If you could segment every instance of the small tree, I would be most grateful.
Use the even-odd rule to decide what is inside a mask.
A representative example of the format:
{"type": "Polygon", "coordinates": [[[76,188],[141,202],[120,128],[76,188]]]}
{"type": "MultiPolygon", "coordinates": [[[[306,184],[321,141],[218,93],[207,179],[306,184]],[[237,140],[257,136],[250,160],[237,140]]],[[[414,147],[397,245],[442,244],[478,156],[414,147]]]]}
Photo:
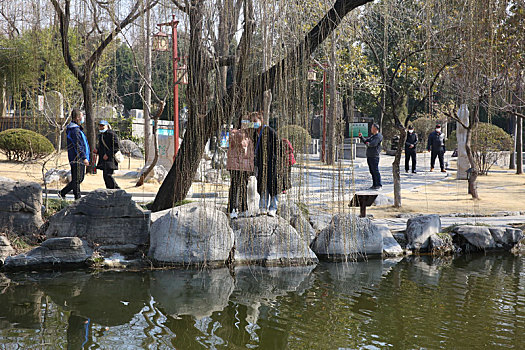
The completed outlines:
{"type": "Polygon", "coordinates": [[[498,160],[504,157],[503,151],[508,150],[512,142],[512,138],[502,129],[494,125],[486,123],[480,123],[477,129],[473,132],[472,145],[473,155],[476,160],[476,162],[478,169],[479,175],[487,175],[491,167],[496,164],[498,160]]]}

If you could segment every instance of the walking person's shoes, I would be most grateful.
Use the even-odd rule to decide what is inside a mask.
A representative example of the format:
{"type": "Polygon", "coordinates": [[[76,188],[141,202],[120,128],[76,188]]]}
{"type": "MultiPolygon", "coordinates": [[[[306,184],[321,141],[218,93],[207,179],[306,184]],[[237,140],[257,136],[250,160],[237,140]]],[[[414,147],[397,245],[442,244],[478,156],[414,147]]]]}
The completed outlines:
{"type": "Polygon", "coordinates": [[[444,169],[441,170],[442,173],[445,173],[448,172],[444,169]]]}
{"type": "Polygon", "coordinates": [[[430,172],[433,172],[434,168],[430,168],[430,172]]]}
{"type": "Polygon", "coordinates": [[[266,209],[259,209],[259,211],[257,215],[260,216],[267,215],[267,213],[268,213],[266,209]]]}
{"type": "Polygon", "coordinates": [[[268,216],[273,217],[277,216],[276,215],[277,210],[273,209],[268,211],[268,216]]]}
{"type": "Polygon", "coordinates": [[[417,171],[415,170],[412,171],[413,174],[417,174],[417,171]]]}
{"type": "Polygon", "coordinates": [[[65,195],[61,195],[63,194],[59,191],[58,193],[57,191],[57,195],[60,200],[66,200],[66,196],[65,195]]]}
{"type": "Polygon", "coordinates": [[[374,190],[378,191],[382,189],[382,186],[374,186],[370,188],[373,190],[374,190]]]}

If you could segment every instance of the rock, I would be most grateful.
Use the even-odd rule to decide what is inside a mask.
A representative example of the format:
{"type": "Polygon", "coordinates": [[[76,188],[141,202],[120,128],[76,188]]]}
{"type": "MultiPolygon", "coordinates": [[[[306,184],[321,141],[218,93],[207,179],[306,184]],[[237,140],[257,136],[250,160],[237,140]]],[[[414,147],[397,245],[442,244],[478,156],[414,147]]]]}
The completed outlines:
{"type": "Polygon", "coordinates": [[[327,213],[316,212],[315,214],[311,214],[309,218],[313,228],[317,231],[320,231],[326,228],[330,223],[332,219],[332,215],[327,213]]]}
{"type": "Polygon", "coordinates": [[[43,223],[41,214],[42,204],[42,189],[40,185],[34,182],[16,181],[2,181],[0,184],[0,229],[4,229],[19,235],[28,235],[37,232],[43,223]]]}
{"type": "Polygon", "coordinates": [[[480,250],[493,249],[497,247],[496,242],[493,237],[488,227],[482,226],[472,226],[466,225],[464,226],[459,226],[454,230],[459,238],[460,247],[468,251],[473,250],[480,250]]]}
{"type": "Polygon", "coordinates": [[[363,218],[350,214],[338,214],[333,217],[328,227],[322,230],[311,245],[313,250],[320,259],[333,260],[351,260],[363,255],[367,256],[380,255],[383,253],[383,238],[381,230],[379,226],[373,224],[369,218],[363,218]]]}
{"type": "Polygon", "coordinates": [[[62,169],[58,169],[52,168],[45,173],[44,177],[44,181],[46,184],[50,184],[56,182],[62,183],[66,184],[71,181],[71,172],[70,170],[62,169]]]}
{"type": "Polygon", "coordinates": [[[2,266],[6,258],[14,254],[15,252],[6,236],[0,236],[0,266],[2,266]]]}
{"type": "Polygon", "coordinates": [[[413,218],[420,216],[422,216],[421,214],[405,213],[401,213],[396,215],[396,218],[404,218],[408,219],[413,218]]]}
{"type": "Polygon", "coordinates": [[[235,286],[234,281],[227,268],[221,268],[209,270],[175,270],[153,271],[151,275],[149,291],[160,309],[162,309],[165,315],[169,315],[176,318],[185,315],[190,315],[198,319],[209,317],[215,312],[219,312],[225,309],[228,305],[229,300],[235,286]]]}
{"type": "Polygon", "coordinates": [[[393,257],[403,255],[403,250],[399,243],[395,240],[392,234],[387,225],[374,225],[377,226],[381,233],[383,241],[383,255],[389,257],[393,257]]]}
{"type": "Polygon", "coordinates": [[[116,170],[114,173],[114,175],[125,178],[134,179],[138,179],[141,173],[138,171],[120,170],[116,170]]]}
{"type": "Polygon", "coordinates": [[[430,252],[434,255],[444,255],[456,252],[453,244],[452,237],[449,233],[441,233],[439,234],[432,234],[429,238],[429,248],[430,252]]]}
{"type": "Polygon", "coordinates": [[[201,202],[195,202],[152,214],[152,222],[150,234],[150,244],[149,255],[155,262],[178,265],[223,265],[228,259],[234,243],[233,231],[228,224],[228,219],[225,213],[201,202]]]}
{"type": "Polygon", "coordinates": [[[255,263],[268,266],[279,265],[307,265],[318,261],[314,253],[309,247],[309,238],[302,236],[284,219],[280,217],[259,216],[254,218],[242,218],[231,221],[235,237],[235,262],[243,264],[248,263],[255,263]]]}
{"type": "Polygon", "coordinates": [[[38,268],[57,267],[65,265],[83,264],[91,255],[91,251],[83,241],[77,237],[63,237],[59,238],[51,238],[45,241],[38,247],[25,254],[20,254],[6,258],[4,265],[5,269],[30,268],[38,268]]]}
{"type": "Polygon", "coordinates": [[[129,157],[130,156],[134,158],[136,158],[143,159],[144,157],[141,150],[136,143],[130,140],[121,140],[120,143],[120,149],[123,154],[129,157]]]}
{"type": "Polygon", "coordinates": [[[286,220],[289,221],[290,225],[295,228],[299,235],[310,242],[312,242],[316,235],[316,230],[312,226],[309,221],[307,213],[305,213],[299,208],[297,204],[287,201],[289,202],[281,202],[279,205],[279,215],[286,220]]]}
{"type": "Polygon", "coordinates": [[[396,241],[401,247],[402,249],[406,249],[407,243],[407,241],[406,236],[404,232],[393,232],[392,235],[396,241]]]}
{"type": "Polygon", "coordinates": [[[433,214],[435,215],[429,215],[412,218],[407,221],[406,238],[407,236],[407,249],[424,250],[428,248],[429,243],[428,238],[433,234],[441,232],[441,225],[440,216],[433,214]]]}
{"type": "Polygon", "coordinates": [[[372,205],[375,206],[386,206],[393,205],[394,203],[394,199],[383,194],[379,194],[376,198],[372,205]]]}
{"type": "Polygon", "coordinates": [[[46,232],[47,237],[60,237],[75,236],[86,240],[90,246],[106,252],[116,252],[129,253],[132,246],[135,251],[148,243],[150,220],[150,212],[143,209],[132,200],[131,195],[122,190],[97,189],[87,195],[51,217],[49,221],[49,226],[46,232]]]}
{"type": "Polygon", "coordinates": [[[522,239],[511,249],[511,253],[516,254],[525,254],[525,238],[523,239],[522,239]]]}
{"type": "MultiPolygon", "coordinates": [[[[146,179],[146,182],[153,180],[157,181],[158,183],[162,183],[166,177],[168,173],[168,170],[162,165],[155,165],[153,169],[148,175],[146,179]]],[[[148,167],[149,166],[145,166],[139,173],[139,178],[145,172],[148,167]]]]}
{"type": "Polygon", "coordinates": [[[511,248],[517,243],[524,237],[523,231],[519,229],[507,227],[490,227],[489,230],[492,236],[496,242],[502,245],[507,248],[511,248]]]}

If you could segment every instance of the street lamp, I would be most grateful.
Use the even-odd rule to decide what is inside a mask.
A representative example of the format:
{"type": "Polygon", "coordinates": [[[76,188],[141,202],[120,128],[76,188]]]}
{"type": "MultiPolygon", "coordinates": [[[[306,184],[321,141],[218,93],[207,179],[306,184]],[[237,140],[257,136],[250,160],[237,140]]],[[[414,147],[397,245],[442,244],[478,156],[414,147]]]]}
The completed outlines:
{"type": "Polygon", "coordinates": [[[162,26],[171,26],[172,30],[172,54],[173,76],[174,114],[174,157],[177,155],[179,147],[179,101],[178,96],[179,88],[179,84],[187,84],[186,66],[184,64],[179,68],[178,64],[179,60],[177,46],[177,26],[179,22],[175,20],[175,15],[172,15],[172,21],[164,23],[156,24],[159,28],[159,32],[153,35],[153,49],[156,51],[168,51],[169,43],[168,34],[162,32],[162,26]]]}
{"type": "MultiPolygon", "coordinates": [[[[316,63],[317,66],[323,70],[323,128],[322,139],[321,158],[321,162],[325,162],[326,137],[326,74],[327,64],[322,64],[316,63]]],[[[309,69],[307,76],[308,81],[316,81],[316,73],[314,69],[309,69]]]]}

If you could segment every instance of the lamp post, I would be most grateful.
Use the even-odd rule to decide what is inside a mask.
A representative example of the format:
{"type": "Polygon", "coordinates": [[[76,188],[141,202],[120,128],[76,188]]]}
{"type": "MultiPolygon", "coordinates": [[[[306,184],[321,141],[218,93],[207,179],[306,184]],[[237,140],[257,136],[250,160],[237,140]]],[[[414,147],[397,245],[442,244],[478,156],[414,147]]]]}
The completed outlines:
{"type": "MultiPolygon", "coordinates": [[[[326,139],[326,74],[327,64],[322,64],[316,63],[317,66],[322,69],[323,73],[323,127],[322,136],[321,157],[321,162],[325,162],[326,139]]],[[[315,70],[311,69],[308,73],[308,77],[307,77],[309,81],[316,81],[316,74],[315,70]]]]}
{"type": "Polygon", "coordinates": [[[179,89],[179,83],[187,83],[186,76],[186,66],[184,65],[179,68],[178,65],[179,59],[177,47],[177,26],[179,21],[175,20],[175,15],[172,15],[172,21],[164,23],[157,24],[160,31],[153,36],[153,49],[156,51],[168,51],[169,42],[167,34],[162,32],[162,26],[171,26],[172,30],[172,55],[173,75],[174,117],[174,158],[176,157],[179,147],[179,101],[178,97],[179,89]],[[180,78],[178,76],[179,69],[182,74],[180,78]]]}

